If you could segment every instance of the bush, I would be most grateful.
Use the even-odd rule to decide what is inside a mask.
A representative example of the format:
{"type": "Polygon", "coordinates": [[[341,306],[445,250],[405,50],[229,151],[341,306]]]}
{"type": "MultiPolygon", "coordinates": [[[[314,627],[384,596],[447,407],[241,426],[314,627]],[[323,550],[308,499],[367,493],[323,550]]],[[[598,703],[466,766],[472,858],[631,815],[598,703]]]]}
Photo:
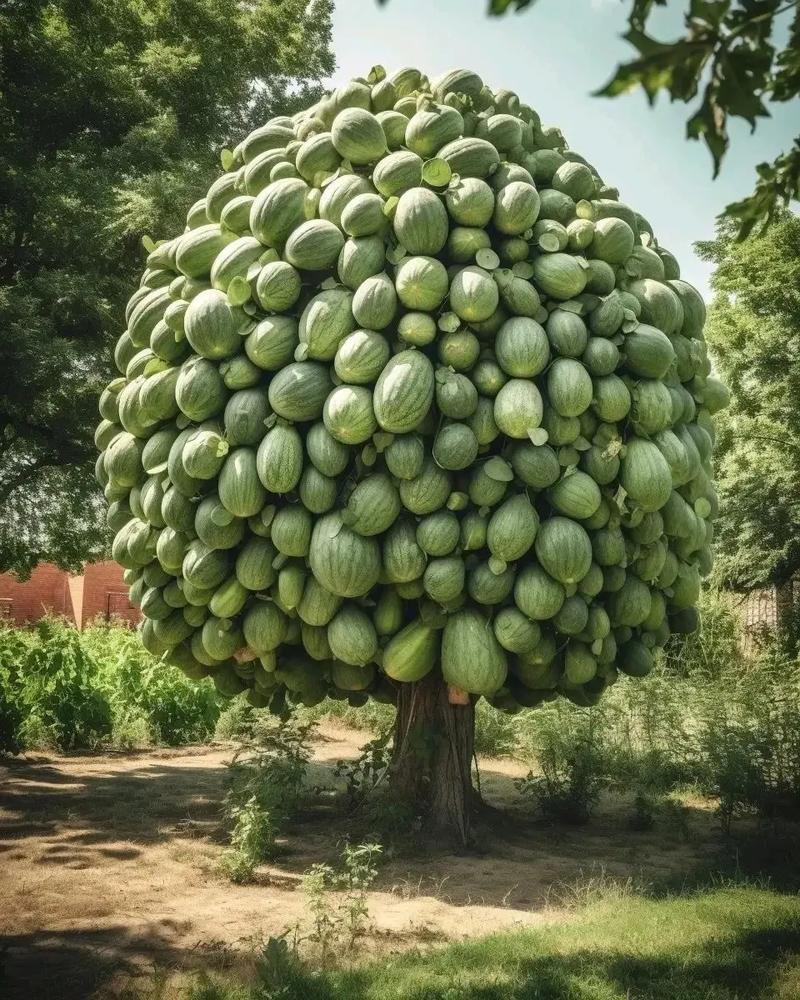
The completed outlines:
{"type": "Polygon", "coordinates": [[[24,746],[43,744],[63,751],[81,748],[93,748],[110,736],[112,729],[111,691],[100,664],[83,650],[78,631],[56,618],[46,618],[38,622],[34,631],[34,638],[21,664],[22,695],[21,699],[25,716],[19,730],[24,746]]]}
{"type": "Polygon", "coordinates": [[[23,749],[42,748],[61,750],[91,749],[106,743],[125,749],[159,742],[174,745],[206,739],[213,731],[219,712],[217,697],[210,681],[199,684],[188,681],[177,668],[164,664],[143,650],[137,634],[125,627],[98,622],[81,632],[63,618],[45,617],[30,629],[0,628],[0,751],[16,753],[23,749]]]}
{"type": "Polygon", "coordinates": [[[230,848],[223,855],[222,868],[232,880],[240,883],[250,881],[257,866],[275,852],[278,834],[296,809],[303,791],[306,770],[311,754],[309,743],[316,723],[295,718],[283,722],[267,714],[251,709],[242,716],[240,743],[230,767],[229,783],[225,804],[225,813],[232,827],[230,848]]]}
{"type": "Polygon", "coordinates": [[[82,645],[103,665],[103,669],[112,685],[112,703],[116,718],[122,723],[133,713],[149,726],[154,741],[174,746],[205,740],[213,731],[219,715],[219,706],[213,685],[209,682],[198,684],[185,677],[179,670],[159,661],[144,649],[136,633],[111,625],[96,623],[81,634],[82,645]]]}
{"type": "Polygon", "coordinates": [[[610,742],[606,737],[607,716],[603,711],[575,710],[563,703],[551,703],[535,715],[535,723],[528,734],[528,750],[538,764],[539,773],[532,772],[516,783],[522,794],[533,798],[541,812],[550,819],[579,824],[587,821],[598,800],[602,788],[609,780],[610,767],[606,758],[610,742]]]}

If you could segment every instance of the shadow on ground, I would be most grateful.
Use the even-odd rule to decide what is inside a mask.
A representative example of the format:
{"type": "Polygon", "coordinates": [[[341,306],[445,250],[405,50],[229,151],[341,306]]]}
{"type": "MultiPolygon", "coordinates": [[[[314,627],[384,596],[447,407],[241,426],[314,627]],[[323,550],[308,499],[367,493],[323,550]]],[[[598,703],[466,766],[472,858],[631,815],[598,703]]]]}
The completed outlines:
{"type": "MultiPolygon", "coordinates": [[[[214,868],[224,841],[221,806],[229,747],[143,753],[0,761],[0,995],[5,1000],[82,1000],[111,975],[149,973],[154,967],[190,969],[242,961],[243,942],[284,930],[303,912],[300,876],[314,863],[335,858],[347,836],[360,836],[366,828],[329,795],[308,809],[289,827],[279,860],[260,869],[255,886],[232,886],[221,881],[214,868]]],[[[590,824],[579,828],[552,826],[508,809],[513,800],[516,772],[508,762],[484,761],[481,768],[484,794],[500,810],[490,814],[479,850],[458,854],[437,850],[389,853],[369,902],[380,942],[366,952],[421,945],[415,927],[430,941],[456,939],[501,927],[530,926],[565,887],[600,874],[603,879],[634,879],[637,886],[686,884],[717,861],[721,843],[712,813],[702,805],[687,810],[685,829],[660,826],[640,834],[626,827],[626,806],[608,800],[590,824]]],[[[473,993],[440,994],[475,999],[558,996],[570,967],[520,955],[530,966],[517,993],[483,985],[473,993]]],[[[310,786],[334,786],[333,769],[338,758],[356,756],[362,735],[337,732],[319,742],[309,778],[310,786]]],[[[610,976],[614,963],[634,985],[642,975],[635,956],[603,958],[610,976]]],[[[764,839],[752,838],[750,862],[755,869],[764,861],[764,839]]],[[[654,982],[680,974],[665,964],[654,982]]],[[[665,989],[632,996],[675,997],[665,989]]],[[[723,863],[749,856],[737,847],[723,863]]],[[[703,961],[714,962],[713,948],[703,961]]]]}

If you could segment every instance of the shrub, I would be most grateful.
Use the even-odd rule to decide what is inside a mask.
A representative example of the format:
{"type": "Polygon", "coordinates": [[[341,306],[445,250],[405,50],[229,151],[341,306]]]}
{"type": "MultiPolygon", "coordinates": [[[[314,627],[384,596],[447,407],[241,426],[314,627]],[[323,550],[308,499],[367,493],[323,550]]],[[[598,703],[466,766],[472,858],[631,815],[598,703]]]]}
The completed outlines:
{"type": "Polygon", "coordinates": [[[212,682],[192,683],[173,666],[162,663],[143,649],[135,633],[128,628],[99,622],[80,632],[63,618],[45,617],[30,629],[0,628],[0,751],[17,752],[25,748],[44,747],[56,750],[90,749],[107,742],[126,749],[158,742],[176,745],[208,738],[220,713],[212,682]]]}
{"type": "Polygon", "coordinates": [[[293,718],[284,723],[270,715],[249,709],[241,725],[241,741],[231,764],[224,811],[232,827],[231,846],[223,855],[222,867],[231,879],[238,882],[250,881],[258,864],[275,852],[278,834],[296,809],[302,794],[306,770],[310,756],[310,738],[316,723],[293,718]]]}

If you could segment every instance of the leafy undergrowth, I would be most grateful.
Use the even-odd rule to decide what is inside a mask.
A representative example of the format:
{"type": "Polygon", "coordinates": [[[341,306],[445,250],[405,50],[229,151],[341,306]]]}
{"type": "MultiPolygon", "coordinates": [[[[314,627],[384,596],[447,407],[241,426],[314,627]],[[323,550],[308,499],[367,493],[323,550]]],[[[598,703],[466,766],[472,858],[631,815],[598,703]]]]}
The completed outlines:
{"type": "Polygon", "coordinates": [[[800,896],[776,892],[764,883],[718,881],[704,889],[656,898],[636,894],[629,888],[593,893],[538,929],[500,934],[422,954],[413,952],[351,968],[327,971],[314,970],[271,943],[258,964],[255,983],[204,977],[189,989],[190,1000],[405,1000],[633,1000],[795,1000],[800,993],[800,896]]]}

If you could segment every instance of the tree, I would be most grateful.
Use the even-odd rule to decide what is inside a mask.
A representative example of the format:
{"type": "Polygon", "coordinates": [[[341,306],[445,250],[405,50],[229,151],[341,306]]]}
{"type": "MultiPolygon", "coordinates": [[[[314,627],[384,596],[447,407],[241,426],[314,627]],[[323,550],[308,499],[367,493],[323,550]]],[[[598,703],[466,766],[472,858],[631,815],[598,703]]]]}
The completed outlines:
{"type": "Polygon", "coordinates": [[[73,567],[103,551],[106,541],[103,509],[92,473],[96,397],[112,371],[111,352],[142,257],[140,237],[182,229],[185,209],[205,190],[217,167],[218,150],[270,116],[313,101],[334,64],[330,48],[331,0],[256,0],[245,5],[231,0],[179,0],[141,4],[128,0],[32,0],[5,6],[0,18],[0,115],[5,141],[0,173],[0,485],[0,569],[27,571],[41,559],[73,567]]]}
{"type": "Polygon", "coordinates": [[[488,93],[479,75],[463,68],[445,75],[433,88],[418,69],[374,67],[288,121],[270,122],[229,151],[190,233],[176,232],[148,257],[148,282],[117,351],[131,377],[102,399],[109,439],[101,469],[116,531],[112,550],[144,615],[140,636],[145,647],[195,678],[212,677],[221,694],[282,715],[334,696],[357,708],[372,698],[397,707],[389,780],[394,806],[407,799],[426,830],[470,841],[474,706],[480,697],[512,714],[562,696],[585,708],[596,703],[621,672],[642,677],[672,632],[692,630],[701,577],[711,562],[710,414],[726,402],[701,342],[705,307],[642,216],[612,198],[612,188],[509,90],[488,93]],[[130,362],[148,343],[155,355],[144,367],[130,362]],[[241,178],[252,200],[241,213],[241,178]],[[200,223],[225,218],[225,231],[200,223]]]}
{"type": "Polygon", "coordinates": [[[718,545],[719,561],[717,573],[724,582],[741,590],[775,583],[779,587],[800,570],[800,412],[795,402],[800,396],[800,218],[785,213],[764,234],[743,243],[736,242],[732,223],[721,224],[715,240],[696,244],[699,255],[716,266],[711,285],[715,295],[705,332],[719,372],[732,391],[732,405],[718,425],[716,468],[721,508],[718,545]]]}
{"type": "MultiPolygon", "coordinates": [[[[656,7],[667,7],[667,0],[630,0],[629,28],[624,37],[637,52],[636,58],[617,67],[610,81],[596,92],[596,96],[615,97],[640,87],[652,105],[662,90],[674,101],[693,103],[702,89],[701,100],[687,121],[687,138],[704,141],[712,155],[715,178],[729,146],[728,118],[741,117],[755,130],[759,118],[769,117],[767,101],[796,106],[800,103],[800,2],[796,0],[691,0],[684,16],[686,33],[674,42],[662,42],[647,33],[648,22],[656,7]],[[780,16],[794,12],[784,46],[778,42],[780,16]]],[[[739,239],[772,222],[776,214],[800,196],[800,136],[796,138],[791,149],[757,167],[758,179],[752,194],[727,206],[722,217],[735,221],[739,239]]],[[[498,16],[532,7],[537,0],[489,0],[488,13],[498,16]]]]}

